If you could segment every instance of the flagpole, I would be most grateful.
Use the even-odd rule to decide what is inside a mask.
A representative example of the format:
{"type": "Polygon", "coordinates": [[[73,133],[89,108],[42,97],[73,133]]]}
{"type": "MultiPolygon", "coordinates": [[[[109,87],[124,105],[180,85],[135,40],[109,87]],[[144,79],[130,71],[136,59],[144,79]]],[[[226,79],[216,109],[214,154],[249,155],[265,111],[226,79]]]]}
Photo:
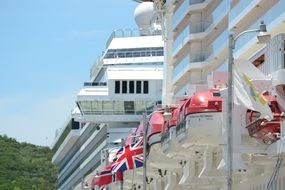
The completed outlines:
{"type": "Polygon", "coordinates": [[[143,116],[143,127],[144,131],[143,136],[143,190],[146,190],[146,171],[147,173],[146,169],[147,171],[146,166],[146,157],[147,141],[147,132],[148,128],[147,130],[148,126],[147,123],[146,119],[147,121],[146,113],[144,113],[143,116]]]}
{"type": "Polygon", "coordinates": [[[228,171],[227,176],[227,189],[230,190],[232,189],[232,177],[233,149],[233,140],[232,127],[233,111],[232,113],[233,107],[233,66],[234,62],[233,51],[235,47],[235,43],[238,38],[245,34],[253,32],[259,32],[258,39],[261,43],[267,42],[270,37],[271,36],[265,32],[267,32],[266,27],[266,26],[262,20],[259,27],[259,29],[256,29],[246,30],[234,36],[234,34],[229,34],[228,51],[228,81],[227,102],[227,110],[226,110],[228,114],[226,118],[227,136],[227,167],[228,171]]]}
{"type": "MultiPolygon", "coordinates": [[[[120,190],[123,190],[124,180],[123,178],[120,183],[120,190]]],[[[125,146],[125,142],[123,138],[121,140],[121,147],[124,147],[125,146]]]]}
{"type": "MultiPolygon", "coordinates": [[[[109,163],[109,152],[108,148],[104,150],[106,151],[104,152],[105,156],[105,165],[106,167],[109,163]]],[[[106,190],[109,190],[109,185],[107,185],[106,188],[106,190]]]]}
{"type": "Polygon", "coordinates": [[[233,81],[232,77],[233,75],[232,68],[234,59],[233,58],[234,39],[233,34],[231,34],[229,35],[229,39],[228,46],[229,50],[228,55],[229,53],[228,62],[228,84],[227,103],[227,110],[228,116],[226,117],[227,133],[227,165],[228,169],[227,178],[227,186],[228,190],[231,190],[232,188],[232,162],[233,158],[232,141],[232,103],[233,87],[232,85],[233,81]]]}

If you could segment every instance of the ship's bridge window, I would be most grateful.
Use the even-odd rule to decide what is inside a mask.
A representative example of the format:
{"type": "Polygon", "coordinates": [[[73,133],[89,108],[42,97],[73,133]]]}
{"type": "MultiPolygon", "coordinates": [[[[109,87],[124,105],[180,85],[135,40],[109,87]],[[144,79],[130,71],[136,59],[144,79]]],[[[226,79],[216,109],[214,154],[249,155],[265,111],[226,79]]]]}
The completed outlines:
{"type": "Polygon", "coordinates": [[[148,81],[143,81],[143,92],[144,94],[148,94],[148,87],[149,89],[148,85],[149,87],[148,81]]]}
{"type": "Polygon", "coordinates": [[[134,81],[129,81],[129,93],[132,94],[134,93],[134,81]]]}
{"type": "Polygon", "coordinates": [[[136,81],[136,93],[139,94],[141,93],[141,81],[136,81]]]}
{"type": "Polygon", "coordinates": [[[115,92],[116,94],[120,93],[120,81],[115,81],[115,92]]]}
{"type": "Polygon", "coordinates": [[[104,58],[106,59],[119,58],[137,57],[155,56],[163,56],[164,50],[163,52],[163,47],[152,47],[148,48],[137,48],[119,49],[109,49],[106,54],[104,58]]]}
{"type": "Polygon", "coordinates": [[[122,81],[122,93],[125,94],[127,93],[127,81],[122,81]]]}
{"type": "Polygon", "coordinates": [[[115,84],[115,94],[121,94],[119,93],[125,94],[129,93],[130,94],[135,94],[133,93],[140,94],[148,94],[149,92],[149,81],[131,81],[123,80],[125,81],[120,81],[116,80],[114,86],[115,84]]]}

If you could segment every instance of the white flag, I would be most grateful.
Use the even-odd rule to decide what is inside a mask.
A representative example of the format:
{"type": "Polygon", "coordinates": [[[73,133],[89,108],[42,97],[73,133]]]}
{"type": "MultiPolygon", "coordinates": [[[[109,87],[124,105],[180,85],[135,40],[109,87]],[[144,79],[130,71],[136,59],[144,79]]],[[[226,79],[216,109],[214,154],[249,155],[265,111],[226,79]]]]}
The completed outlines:
{"type": "MultiPolygon", "coordinates": [[[[233,75],[234,97],[234,101],[236,104],[240,104],[246,107],[247,108],[261,113],[261,118],[265,118],[268,120],[272,120],[273,118],[273,114],[269,106],[267,101],[261,93],[259,92],[249,76],[253,74],[253,73],[257,74],[257,72],[261,72],[256,70],[258,68],[251,68],[254,67],[249,61],[245,60],[241,60],[237,59],[233,65],[233,75]],[[242,70],[240,65],[242,65],[242,70]]],[[[266,78],[263,79],[266,80],[266,78]]]]}

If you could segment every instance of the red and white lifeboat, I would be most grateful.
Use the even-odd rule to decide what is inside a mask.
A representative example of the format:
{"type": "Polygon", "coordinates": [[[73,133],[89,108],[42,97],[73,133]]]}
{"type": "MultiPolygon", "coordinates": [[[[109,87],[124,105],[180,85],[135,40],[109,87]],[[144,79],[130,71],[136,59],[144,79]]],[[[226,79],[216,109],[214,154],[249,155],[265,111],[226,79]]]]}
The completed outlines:
{"type": "Polygon", "coordinates": [[[164,125],[164,119],[163,115],[164,111],[162,110],[163,111],[159,111],[153,112],[150,116],[150,118],[148,124],[148,134],[147,132],[148,144],[149,148],[148,161],[149,165],[156,168],[164,169],[175,168],[179,168],[180,166],[178,162],[178,161],[168,158],[163,152],[161,148],[161,132],[164,125]]]}
{"type": "Polygon", "coordinates": [[[268,94],[263,94],[265,98],[266,98],[268,102],[274,117],[273,120],[269,121],[263,118],[258,118],[260,117],[260,113],[252,110],[248,110],[247,113],[246,124],[247,122],[247,127],[250,136],[257,139],[257,140],[262,142],[266,144],[271,144],[275,142],[280,139],[280,131],[281,121],[285,118],[281,113],[281,111],[275,98],[267,93],[268,94]]]}
{"type": "Polygon", "coordinates": [[[219,89],[212,89],[202,92],[197,92],[184,103],[180,112],[178,121],[179,123],[176,129],[176,135],[180,142],[183,147],[189,147],[195,145],[213,145],[215,146],[221,143],[222,127],[222,100],[219,89]]]}
{"type": "Polygon", "coordinates": [[[176,130],[177,122],[181,108],[182,105],[178,106],[180,107],[173,107],[170,109],[171,113],[171,117],[170,120],[165,122],[162,129],[161,146],[163,151],[168,157],[173,158],[180,158],[181,156],[185,158],[184,153],[185,155],[185,148],[182,148],[178,141],[176,137],[176,130]]]}

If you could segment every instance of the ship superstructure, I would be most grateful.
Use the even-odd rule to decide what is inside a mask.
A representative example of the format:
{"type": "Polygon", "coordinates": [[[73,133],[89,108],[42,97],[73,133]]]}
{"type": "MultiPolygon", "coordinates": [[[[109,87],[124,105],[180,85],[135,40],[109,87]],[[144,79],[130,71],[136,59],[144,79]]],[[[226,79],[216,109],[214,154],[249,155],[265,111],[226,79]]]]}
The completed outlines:
{"type": "Polygon", "coordinates": [[[164,178],[161,187],[167,189],[227,189],[228,162],[227,157],[227,127],[226,123],[227,113],[227,76],[216,71],[227,71],[229,34],[237,35],[245,31],[259,28],[260,23],[264,22],[267,27],[267,31],[271,36],[271,40],[263,44],[256,38],[259,33],[251,32],[241,36],[235,41],[234,52],[234,60],[242,59],[247,60],[260,70],[254,70],[249,66],[244,70],[249,79],[249,84],[256,85],[257,92],[262,92],[274,116],[271,121],[261,117],[260,113],[251,110],[244,106],[234,105],[233,132],[233,189],[284,189],[285,174],[284,167],[281,163],[284,156],[284,111],[284,77],[280,77],[284,71],[284,14],[285,0],[269,1],[223,0],[219,1],[207,0],[173,0],[165,1],[155,0],[157,11],[163,13],[162,18],[165,24],[164,40],[166,39],[165,53],[166,57],[163,97],[163,103],[170,105],[180,104],[172,114],[171,127],[164,127],[162,134],[162,148],[167,157],[180,162],[182,169],[170,169],[164,178]],[[217,108],[222,108],[219,118],[206,110],[215,108],[215,104],[217,108]],[[219,94],[202,95],[213,88],[218,88],[219,94]],[[220,100],[211,106],[210,102],[216,95],[221,97],[222,105],[220,100]],[[194,110],[197,105],[202,110],[192,113],[188,110],[194,110]],[[195,98],[199,101],[191,105],[195,98]],[[261,70],[265,75],[260,74],[261,70]]]}
{"type": "Polygon", "coordinates": [[[109,160],[106,156],[114,153],[121,145],[121,139],[125,138],[131,129],[136,128],[139,124],[143,113],[150,113],[161,105],[164,52],[163,47],[164,44],[159,26],[154,20],[152,3],[150,2],[138,6],[135,12],[135,18],[139,28],[133,29],[115,30],[107,41],[105,50],[92,67],[90,71],[90,82],[85,82],[83,87],[77,95],[76,106],[60,133],[58,134],[53,147],[54,154],[52,162],[59,166],[58,185],[58,189],[62,190],[77,189],[91,189],[91,182],[97,171],[103,167],[109,160]]]}
{"type": "MultiPolygon", "coordinates": [[[[154,0],[154,7],[152,1],[136,0],[142,2],[135,12],[135,17],[140,26],[139,35],[134,36],[134,31],[118,30],[113,33],[107,43],[106,50],[91,69],[91,82],[85,83],[84,87],[78,94],[76,107],[53,147],[55,151],[54,162],[60,166],[59,183],[60,189],[84,188],[88,189],[95,170],[101,168],[106,159],[104,152],[110,153],[119,146],[120,139],[140,135],[148,125],[147,136],[147,188],[152,190],[193,189],[227,189],[228,162],[227,153],[227,129],[226,118],[228,118],[227,101],[231,97],[227,97],[227,74],[223,71],[227,71],[228,55],[228,42],[229,34],[238,34],[244,31],[258,28],[262,20],[267,26],[267,30],[272,39],[265,44],[258,41],[254,32],[242,36],[235,42],[234,53],[235,65],[240,68],[246,85],[239,87],[238,93],[249,88],[248,94],[267,108],[269,115],[264,115],[260,110],[235,102],[233,112],[232,189],[262,190],[276,189],[281,190],[285,189],[285,173],[283,160],[285,148],[285,96],[284,92],[285,78],[284,62],[285,0],[268,1],[264,0],[255,1],[237,0],[154,0]],[[149,27],[152,19],[162,21],[162,31],[155,22],[149,27]],[[141,121],[143,112],[148,114],[146,121],[141,121]],[[171,119],[165,119],[164,114],[171,112],[171,119]],[[153,7],[157,12],[153,15],[153,7]],[[132,129],[133,133],[127,133],[132,129]],[[166,106],[160,107],[161,103],[166,106]]],[[[142,168],[124,172],[124,189],[141,189],[143,185],[142,168]]],[[[245,98],[241,96],[235,99],[245,98]]]]}

